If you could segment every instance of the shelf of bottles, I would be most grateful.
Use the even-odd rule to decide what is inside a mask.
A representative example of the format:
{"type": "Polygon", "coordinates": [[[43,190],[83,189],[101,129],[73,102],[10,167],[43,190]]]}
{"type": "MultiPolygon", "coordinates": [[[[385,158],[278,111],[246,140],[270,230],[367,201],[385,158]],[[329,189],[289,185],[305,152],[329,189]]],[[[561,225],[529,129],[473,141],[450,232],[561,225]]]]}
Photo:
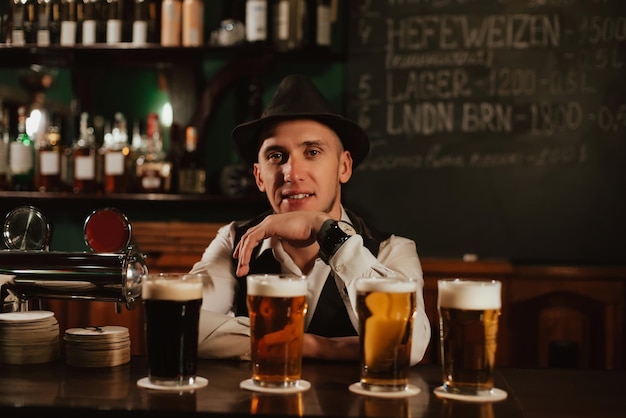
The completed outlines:
{"type": "Polygon", "coordinates": [[[10,59],[0,60],[0,67],[27,65],[35,61],[50,65],[101,64],[118,66],[198,60],[198,53],[217,54],[221,52],[247,54],[280,53],[288,59],[335,59],[342,58],[333,42],[333,23],[336,18],[337,0],[224,0],[222,7],[198,0],[8,0],[8,10],[0,9],[0,51],[10,59]],[[217,24],[207,25],[203,20],[216,6],[222,17],[217,24]]]}
{"type": "MultiPolygon", "coordinates": [[[[207,27],[204,22],[205,8],[214,6],[200,0],[9,0],[4,11],[0,5],[0,52],[5,59],[0,60],[0,67],[40,64],[54,66],[115,65],[152,65],[163,62],[180,65],[199,61],[198,53],[270,53],[291,59],[337,59],[338,55],[333,52],[331,30],[337,5],[336,0],[225,0],[222,6],[221,19],[216,27],[207,27]]],[[[204,164],[197,148],[197,133],[194,127],[186,127],[180,135],[180,147],[164,150],[158,115],[150,114],[146,120],[129,127],[122,113],[115,114],[112,120],[100,121],[83,112],[69,144],[61,138],[62,123],[36,103],[18,107],[16,114],[4,108],[0,96],[0,197],[10,197],[16,194],[61,198],[81,195],[156,199],[173,194],[191,196],[222,195],[228,197],[247,196],[254,189],[249,170],[233,166],[221,177],[219,190],[210,190],[204,164]]]]}

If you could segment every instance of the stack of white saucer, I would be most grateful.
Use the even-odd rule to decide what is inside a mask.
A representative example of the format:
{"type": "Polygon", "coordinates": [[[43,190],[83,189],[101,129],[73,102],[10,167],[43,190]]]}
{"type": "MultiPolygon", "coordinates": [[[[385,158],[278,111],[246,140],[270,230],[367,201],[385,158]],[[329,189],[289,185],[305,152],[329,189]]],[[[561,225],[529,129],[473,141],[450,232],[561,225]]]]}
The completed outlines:
{"type": "Polygon", "coordinates": [[[104,326],[98,327],[71,328],[66,330],[64,338],[65,344],[66,364],[81,367],[111,367],[129,363],[131,355],[130,338],[128,328],[119,326],[104,326]]]}
{"type": "Polygon", "coordinates": [[[54,361],[59,358],[59,325],[52,311],[26,311],[24,312],[16,312],[0,313],[0,363],[11,364],[39,364],[54,361]]]}

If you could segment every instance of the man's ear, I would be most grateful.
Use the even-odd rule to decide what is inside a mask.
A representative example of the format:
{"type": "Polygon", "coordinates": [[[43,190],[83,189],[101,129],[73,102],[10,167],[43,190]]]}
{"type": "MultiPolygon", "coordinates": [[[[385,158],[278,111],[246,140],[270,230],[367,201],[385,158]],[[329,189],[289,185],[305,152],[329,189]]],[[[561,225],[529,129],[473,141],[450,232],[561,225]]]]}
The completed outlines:
{"type": "Polygon", "coordinates": [[[342,151],[339,162],[339,179],[340,183],[344,184],[348,182],[351,177],[352,173],[352,169],[353,161],[351,155],[349,151],[342,151]]]}
{"type": "Polygon", "coordinates": [[[265,192],[265,189],[263,181],[260,174],[259,165],[258,163],[254,163],[253,168],[253,172],[255,179],[256,184],[258,188],[261,192],[265,192]]]}

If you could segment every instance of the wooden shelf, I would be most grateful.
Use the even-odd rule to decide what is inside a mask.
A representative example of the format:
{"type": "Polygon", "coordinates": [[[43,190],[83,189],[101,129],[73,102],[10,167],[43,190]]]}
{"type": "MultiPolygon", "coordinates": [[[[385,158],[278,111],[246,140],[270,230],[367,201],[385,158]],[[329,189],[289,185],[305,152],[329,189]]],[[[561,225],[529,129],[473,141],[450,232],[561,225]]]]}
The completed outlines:
{"type": "Polygon", "coordinates": [[[222,56],[229,59],[235,56],[254,56],[271,55],[275,59],[299,61],[323,62],[342,61],[345,57],[341,54],[337,53],[328,48],[314,47],[307,47],[295,50],[282,51],[268,45],[251,45],[245,44],[227,47],[217,46],[187,47],[163,47],[157,44],[150,44],[146,46],[138,47],[128,43],[122,43],[115,45],[94,45],[84,46],[78,45],[74,47],[58,46],[40,47],[35,45],[15,46],[0,43],[0,53],[4,57],[0,62],[0,68],[6,68],[27,67],[33,64],[48,66],[86,67],[101,66],[117,68],[168,66],[195,63],[204,58],[222,56]]]}
{"type": "Polygon", "coordinates": [[[187,202],[208,202],[224,204],[260,204],[266,201],[262,195],[247,197],[232,197],[220,195],[196,194],[169,194],[147,193],[121,193],[107,194],[101,193],[85,194],[66,192],[42,192],[32,191],[28,192],[16,191],[0,191],[0,199],[57,200],[77,200],[86,201],[91,200],[95,201],[99,200],[104,201],[145,201],[143,202],[158,201],[187,202]]]}

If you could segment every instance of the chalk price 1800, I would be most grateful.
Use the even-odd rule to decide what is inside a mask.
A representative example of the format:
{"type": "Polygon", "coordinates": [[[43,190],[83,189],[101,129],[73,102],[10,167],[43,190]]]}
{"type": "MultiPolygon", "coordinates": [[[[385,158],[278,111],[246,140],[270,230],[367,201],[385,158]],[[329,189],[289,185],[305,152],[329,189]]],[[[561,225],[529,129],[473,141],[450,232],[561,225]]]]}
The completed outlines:
{"type": "Polygon", "coordinates": [[[531,134],[540,135],[550,135],[564,132],[577,130],[583,122],[584,116],[582,105],[578,102],[574,101],[562,103],[541,102],[530,104],[530,126],[531,134]]]}

